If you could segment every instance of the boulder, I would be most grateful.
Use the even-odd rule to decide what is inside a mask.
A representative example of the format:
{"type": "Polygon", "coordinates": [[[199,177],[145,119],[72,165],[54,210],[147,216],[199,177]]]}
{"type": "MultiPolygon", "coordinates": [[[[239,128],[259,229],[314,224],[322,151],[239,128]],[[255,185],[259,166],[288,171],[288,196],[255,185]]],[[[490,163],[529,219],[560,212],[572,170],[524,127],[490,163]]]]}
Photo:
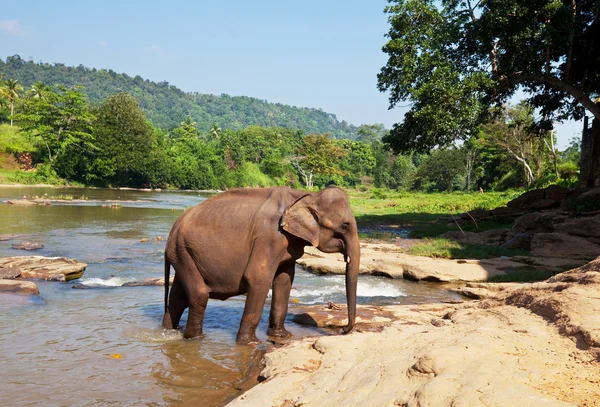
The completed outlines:
{"type": "Polygon", "coordinates": [[[21,276],[21,269],[15,267],[9,266],[7,267],[0,267],[0,279],[15,279],[21,276]]]}
{"type": "Polygon", "coordinates": [[[39,295],[39,291],[37,286],[34,282],[28,281],[16,280],[0,279],[0,293],[3,292],[12,293],[22,295],[39,295]]]}
{"type": "Polygon", "coordinates": [[[533,256],[548,257],[554,257],[559,256],[567,258],[582,259],[591,259],[600,255],[600,245],[593,243],[588,240],[581,237],[569,235],[564,233],[535,233],[531,242],[531,252],[533,256]]]}
{"type": "Polygon", "coordinates": [[[561,233],[565,233],[570,235],[583,237],[597,244],[600,244],[600,215],[585,217],[573,218],[568,219],[564,222],[554,225],[554,230],[561,233]]]}
{"type": "MultiPolygon", "coordinates": [[[[301,325],[337,329],[346,326],[348,322],[347,306],[330,303],[326,305],[294,306],[288,310],[292,315],[292,321],[301,325]]],[[[380,307],[368,305],[357,305],[356,322],[356,329],[361,330],[368,330],[385,326],[389,326],[391,322],[397,320],[395,316],[392,312],[386,311],[380,307]]]]}
{"type": "Polygon", "coordinates": [[[17,268],[21,270],[20,278],[33,278],[56,281],[68,281],[80,278],[83,274],[88,264],[80,262],[75,259],[60,257],[28,256],[16,256],[0,258],[0,267],[6,268],[8,267],[17,268]]]}
{"type": "Polygon", "coordinates": [[[531,210],[538,210],[547,209],[555,207],[557,207],[560,205],[560,201],[555,201],[551,199],[545,198],[546,199],[539,200],[534,202],[529,205],[528,209],[531,210]]]}
{"type": "Polygon", "coordinates": [[[513,229],[517,232],[534,231],[545,232],[549,232],[553,231],[556,224],[564,222],[569,217],[565,214],[554,212],[530,212],[532,213],[527,213],[516,219],[513,229]]]}
{"type": "Polygon", "coordinates": [[[584,212],[595,211],[600,209],[600,187],[596,187],[586,191],[575,197],[570,201],[572,208],[577,212],[584,212]]]}
{"type": "Polygon", "coordinates": [[[518,233],[508,240],[501,245],[502,248],[512,250],[531,250],[531,241],[533,236],[533,232],[525,232],[523,233],[518,233]]]}
{"type": "Polygon", "coordinates": [[[559,185],[549,185],[545,190],[545,198],[558,202],[559,202],[567,198],[572,192],[567,188],[559,185]]]}
{"type": "Polygon", "coordinates": [[[21,243],[12,245],[12,248],[18,250],[24,250],[28,251],[39,250],[44,248],[44,245],[43,245],[39,243],[27,242],[23,242],[21,243]]]}
{"type": "Polygon", "coordinates": [[[526,192],[518,197],[508,202],[506,206],[510,208],[517,209],[529,209],[530,205],[535,202],[541,200],[545,198],[545,191],[542,189],[537,189],[526,192]]]}

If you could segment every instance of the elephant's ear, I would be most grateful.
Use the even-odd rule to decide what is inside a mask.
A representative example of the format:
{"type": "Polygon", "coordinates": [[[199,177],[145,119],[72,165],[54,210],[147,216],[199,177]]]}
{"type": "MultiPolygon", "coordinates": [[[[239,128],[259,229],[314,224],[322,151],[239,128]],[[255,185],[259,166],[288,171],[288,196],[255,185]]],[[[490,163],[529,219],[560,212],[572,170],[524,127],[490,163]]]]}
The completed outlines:
{"type": "Polygon", "coordinates": [[[280,225],[284,230],[293,235],[303,239],[309,242],[316,248],[319,244],[319,226],[316,213],[314,209],[315,199],[312,195],[305,195],[297,200],[286,209],[282,217],[280,225]]]}

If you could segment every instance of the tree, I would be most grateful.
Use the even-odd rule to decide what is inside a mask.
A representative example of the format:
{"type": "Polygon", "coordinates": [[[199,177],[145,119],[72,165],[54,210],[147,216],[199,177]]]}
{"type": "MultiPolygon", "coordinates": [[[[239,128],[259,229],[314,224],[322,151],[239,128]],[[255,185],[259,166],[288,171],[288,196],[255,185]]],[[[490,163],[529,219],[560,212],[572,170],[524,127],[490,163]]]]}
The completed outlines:
{"type": "Polygon", "coordinates": [[[145,175],[145,167],[155,142],[155,132],[133,96],[126,93],[119,93],[109,97],[100,105],[94,109],[97,120],[94,131],[95,143],[98,150],[88,157],[86,176],[87,182],[103,185],[134,186],[140,186],[148,182],[145,175]]]}
{"type": "Polygon", "coordinates": [[[58,87],[55,91],[48,89],[45,98],[29,98],[24,100],[23,111],[15,116],[22,130],[42,139],[48,152],[48,162],[53,168],[58,159],[73,148],[85,151],[95,150],[92,133],[95,116],[89,111],[85,96],[80,90],[58,87]]]}
{"type": "Polygon", "coordinates": [[[4,79],[0,88],[0,95],[6,99],[10,107],[10,112],[11,116],[10,121],[10,125],[13,126],[13,122],[14,110],[15,103],[23,89],[16,79],[4,79]]]}
{"type": "Polygon", "coordinates": [[[357,141],[367,143],[371,143],[375,141],[380,141],[387,133],[387,132],[383,124],[374,124],[370,125],[363,125],[359,126],[357,132],[358,136],[357,137],[357,141]]]}
{"type": "MultiPolygon", "coordinates": [[[[544,124],[548,125],[552,120],[581,119],[586,110],[594,116],[593,129],[594,144],[600,144],[600,105],[594,100],[600,92],[600,2],[583,0],[483,0],[476,2],[469,0],[389,0],[393,4],[386,7],[391,27],[388,34],[390,39],[383,49],[390,57],[377,77],[380,91],[389,91],[391,108],[406,99],[412,104],[403,122],[395,125],[386,139],[396,151],[426,151],[437,145],[447,145],[456,139],[469,137],[488,112],[490,105],[504,102],[520,88],[530,95],[528,102],[542,114],[544,124]]],[[[600,148],[595,148],[590,160],[594,163],[585,183],[592,178],[600,178],[600,148]]]]}
{"type": "Polygon", "coordinates": [[[342,175],[343,171],[336,165],[347,153],[340,147],[326,134],[315,134],[311,135],[307,135],[303,138],[302,143],[297,149],[297,155],[290,157],[290,162],[294,168],[298,171],[308,189],[312,189],[314,185],[314,175],[320,175],[327,176],[342,175]]]}
{"type": "Polygon", "coordinates": [[[38,81],[31,85],[31,86],[29,90],[29,96],[35,98],[39,99],[39,98],[43,99],[46,97],[46,93],[50,90],[49,86],[45,85],[42,81],[38,81]]]}
{"type": "Polygon", "coordinates": [[[447,191],[451,191],[457,186],[461,185],[461,177],[464,173],[465,169],[464,164],[465,159],[463,150],[452,148],[453,149],[433,150],[430,154],[419,167],[416,174],[416,182],[421,188],[426,190],[447,191]]]}

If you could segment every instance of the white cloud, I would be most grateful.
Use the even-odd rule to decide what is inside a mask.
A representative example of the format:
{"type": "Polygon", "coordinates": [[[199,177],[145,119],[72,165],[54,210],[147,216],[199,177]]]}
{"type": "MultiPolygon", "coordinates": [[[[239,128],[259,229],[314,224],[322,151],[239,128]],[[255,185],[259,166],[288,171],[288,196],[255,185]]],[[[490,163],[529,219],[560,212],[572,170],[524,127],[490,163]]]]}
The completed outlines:
{"type": "Polygon", "coordinates": [[[0,20],[0,31],[4,32],[16,37],[25,38],[29,38],[33,35],[29,30],[21,25],[19,20],[0,20]]]}
{"type": "Polygon", "coordinates": [[[108,46],[109,44],[108,42],[104,40],[101,40],[96,43],[101,47],[103,47],[103,48],[108,46]]]}

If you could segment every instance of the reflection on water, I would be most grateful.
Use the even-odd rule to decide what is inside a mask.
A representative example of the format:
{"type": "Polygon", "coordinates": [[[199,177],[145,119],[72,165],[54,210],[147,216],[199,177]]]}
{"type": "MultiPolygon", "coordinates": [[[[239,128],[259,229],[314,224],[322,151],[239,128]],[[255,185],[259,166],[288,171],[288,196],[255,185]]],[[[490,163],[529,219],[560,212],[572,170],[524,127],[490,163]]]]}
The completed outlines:
{"type": "MultiPolygon", "coordinates": [[[[101,202],[25,207],[0,204],[0,234],[24,235],[10,241],[0,241],[0,256],[35,254],[73,257],[90,264],[81,282],[98,288],[83,290],[71,289],[72,283],[38,282],[41,298],[0,295],[0,384],[2,402],[17,406],[38,405],[199,405],[208,406],[218,404],[238,394],[242,377],[259,359],[265,347],[236,346],[235,339],[244,304],[244,297],[209,302],[204,325],[205,337],[194,341],[183,340],[179,331],[161,329],[164,291],[162,287],[120,287],[124,282],[163,275],[162,256],[165,241],[140,242],[141,238],[166,237],[174,221],[184,208],[201,202],[206,197],[192,193],[179,193],[75,189],[21,188],[0,188],[0,201],[34,195],[82,195],[95,200],[118,199],[126,201],[121,208],[102,207],[101,202]],[[45,244],[41,251],[27,252],[12,249],[11,244],[23,240],[45,244]]],[[[451,295],[430,285],[370,277],[360,277],[358,289],[358,303],[398,304],[448,299],[451,295]]],[[[340,276],[314,276],[298,270],[291,297],[299,303],[345,302],[344,278],[340,276]]],[[[323,333],[288,322],[286,327],[298,337],[323,333]]],[[[264,342],[268,318],[268,300],[257,335],[264,342]]]]}

